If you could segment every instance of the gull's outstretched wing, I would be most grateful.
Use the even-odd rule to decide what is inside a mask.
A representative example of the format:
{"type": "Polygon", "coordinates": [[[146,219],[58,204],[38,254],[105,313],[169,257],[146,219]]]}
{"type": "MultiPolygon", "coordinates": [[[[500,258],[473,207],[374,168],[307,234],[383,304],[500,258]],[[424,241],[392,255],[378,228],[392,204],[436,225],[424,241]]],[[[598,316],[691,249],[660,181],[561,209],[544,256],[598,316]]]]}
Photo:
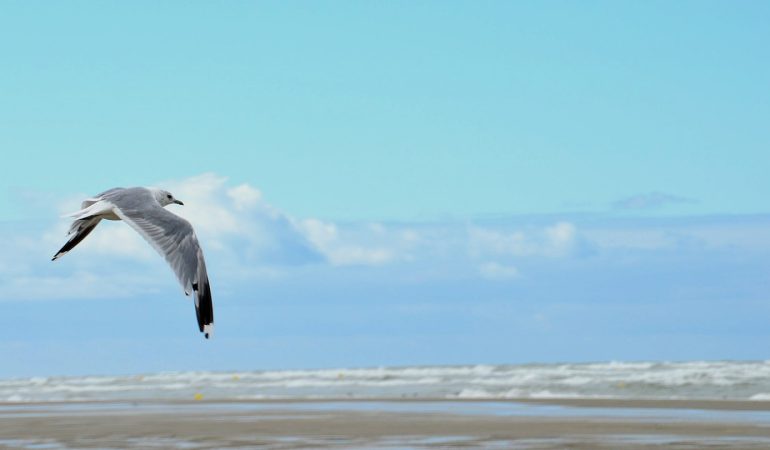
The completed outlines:
{"type": "Polygon", "coordinates": [[[186,294],[194,293],[197,319],[200,331],[204,333],[207,339],[213,328],[213,308],[210,287],[204,257],[196,235],[190,223],[184,219],[166,210],[155,201],[139,201],[135,196],[130,200],[123,195],[106,197],[114,206],[113,212],[121,219],[133,228],[155,248],[166,260],[176,275],[186,294]]]}

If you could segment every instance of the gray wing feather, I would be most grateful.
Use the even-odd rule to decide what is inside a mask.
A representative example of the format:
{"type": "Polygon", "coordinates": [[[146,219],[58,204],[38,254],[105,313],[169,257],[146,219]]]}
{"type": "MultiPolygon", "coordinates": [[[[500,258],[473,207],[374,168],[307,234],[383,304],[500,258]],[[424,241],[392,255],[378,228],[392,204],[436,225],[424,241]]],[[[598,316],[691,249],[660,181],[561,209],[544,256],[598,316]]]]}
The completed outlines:
{"type": "Polygon", "coordinates": [[[94,204],[100,199],[111,195],[119,191],[125,190],[124,188],[119,187],[113,188],[98,194],[92,198],[86,200],[81,203],[81,209],[84,209],[94,204]]]}
{"type": "Polygon", "coordinates": [[[125,222],[138,232],[164,257],[176,275],[186,294],[190,294],[192,287],[202,279],[207,277],[204,258],[198,240],[190,223],[184,219],[166,210],[155,202],[142,201],[134,195],[128,196],[117,195],[107,199],[116,206],[116,214],[125,222]]]}

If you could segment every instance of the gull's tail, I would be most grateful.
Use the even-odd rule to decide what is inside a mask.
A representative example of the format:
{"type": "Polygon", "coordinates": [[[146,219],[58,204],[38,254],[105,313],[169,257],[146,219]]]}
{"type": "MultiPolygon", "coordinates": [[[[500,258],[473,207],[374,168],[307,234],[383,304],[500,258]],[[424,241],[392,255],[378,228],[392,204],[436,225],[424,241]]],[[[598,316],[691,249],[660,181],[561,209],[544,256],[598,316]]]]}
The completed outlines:
{"type": "Polygon", "coordinates": [[[205,338],[208,339],[211,333],[213,333],[213,307],[210,286],[208,278],[204,274],[204,276],[200,283],[194,283],[193,287],[197,320],[200,332],[204,333],[205,338]]]}
{"type": "Polygon", "coordinates": [[[71,250],[76,246],[97,226],[101,219],[102,218],[93,216],[73,221],[68,234],[70,238],[52,259],[53,262],[71,250]]]}

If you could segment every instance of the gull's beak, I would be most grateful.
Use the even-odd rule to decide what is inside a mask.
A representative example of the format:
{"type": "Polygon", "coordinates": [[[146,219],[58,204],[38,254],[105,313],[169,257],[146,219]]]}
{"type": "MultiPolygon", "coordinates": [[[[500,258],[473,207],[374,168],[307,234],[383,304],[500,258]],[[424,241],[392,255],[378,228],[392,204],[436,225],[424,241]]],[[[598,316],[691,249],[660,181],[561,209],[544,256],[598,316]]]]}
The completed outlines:
{"type": "Polygon", "coordinates": [[[184,203],[178,200],[174,200],[173,203],[180,205],[184,205],[184,203]]]}

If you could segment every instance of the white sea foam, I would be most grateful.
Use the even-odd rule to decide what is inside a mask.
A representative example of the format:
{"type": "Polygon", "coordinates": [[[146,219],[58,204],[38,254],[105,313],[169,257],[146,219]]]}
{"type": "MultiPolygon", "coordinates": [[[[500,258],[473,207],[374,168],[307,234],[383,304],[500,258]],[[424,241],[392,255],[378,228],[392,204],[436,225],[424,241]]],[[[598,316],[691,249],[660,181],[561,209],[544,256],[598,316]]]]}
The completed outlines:
{"type": "Polygon", "coordinates": [[[482,389],[466,388],[457,393],[454,397],[458,398],[477,399],[482,399],[493,398],[492,394],[482,389]]]}
{"type": "Polygon", "coordinates": [[[570,398],[579,398],[584,397],[578,393],[564,392],[552,392],[548,390],[543,390],[541,391],[533,392],[528,395],[529,398],[542,399],[547,399],[570,398]]]}
{"type": "Polygon", "coordinates": [[[696,361],[691,362],[616,362],[581,364],[548,364],[354,368],[303,370],[216,372],[169,372],[124,376],[48,377],[0,380],[0,401],[12,402],[27,401],[123,400],[147,398],[170,399],[192,399],[198,393],[209,399],[309,398],[532,398],[571,397],[751,399],[770,401],[770,361],[750,362],[696,361]]]}

